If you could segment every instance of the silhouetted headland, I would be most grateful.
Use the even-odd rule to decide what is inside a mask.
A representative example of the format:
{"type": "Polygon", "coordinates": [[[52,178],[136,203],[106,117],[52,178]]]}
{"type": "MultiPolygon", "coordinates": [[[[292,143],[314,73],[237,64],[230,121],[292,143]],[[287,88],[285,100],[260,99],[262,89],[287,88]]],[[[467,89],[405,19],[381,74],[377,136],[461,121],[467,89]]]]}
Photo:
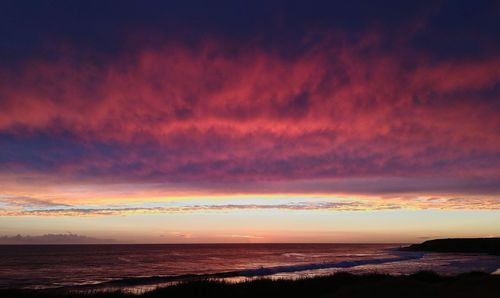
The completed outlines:
{"type": "Polygon", "coordinates": [[[463,253],[484,253],[494,255],[500,255],[500,238],[454,238],[450,239],[441,239],[429,240],[419,244],[415,244],[402,248],[402,250],[413,251],[438,252],[463,253]]]}

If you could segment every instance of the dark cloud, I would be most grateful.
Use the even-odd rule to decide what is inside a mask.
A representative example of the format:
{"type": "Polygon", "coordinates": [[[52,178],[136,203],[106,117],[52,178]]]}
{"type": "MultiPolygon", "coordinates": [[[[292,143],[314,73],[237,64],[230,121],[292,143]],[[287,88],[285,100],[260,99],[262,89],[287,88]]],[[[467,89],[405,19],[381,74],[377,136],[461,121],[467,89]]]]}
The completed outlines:
{"type": "Polygon", "coordinates": [[[20,235],[12,236],[0,236],[0,244],[11,244],[9,245],[18,244],[16,245],[22,244],[24,245],[29,244],[33,245],[38,244],[97,244],[112,243],[116,243],[116,241],[111,239],[106,239],[94,238],[75,234],[69,233],[64,234],[47,234],[39,236],[20,235]]]}
{"type": "MultiPolygon", "coordinates": [[[[101,63],[125,51],[135,52],[144,47],[154,47],[166,40],[180,42],[193,48],[202,39],[222,39],[240,47],[255,45],[277,51],[284,55],[295,55],[308,46],[308,40],[304,40],[304,36],[313,33],[333,32],[348,35],[352,40],[374,28],[385,32],[387,48],[397,46],[402,39],[411,40],[409,45],[434,54],[437,58],[478,56],[498,50],[497,28],[499,21],[499,10],[497,1],[439,1],[435,2],[409,1],[362,1],[334,2],[325,0],[315,1],[313,5],[308,1],[208,1],[204,0],[188,1],[144,1],[140,3],[133,1],[101,1],[92,4],[87,1],[6,1],[1,4],[0,15],[0,25],[2,36],[2,45],[0,55],[4,63],[21,62],[27,58],[40,57],[47,59],[55,59],[60,55],[58,46],[65,45],[78,50],[78,56],[101,63]]],[[[315,34],[309,40],[315,41],[315,34]]]]}

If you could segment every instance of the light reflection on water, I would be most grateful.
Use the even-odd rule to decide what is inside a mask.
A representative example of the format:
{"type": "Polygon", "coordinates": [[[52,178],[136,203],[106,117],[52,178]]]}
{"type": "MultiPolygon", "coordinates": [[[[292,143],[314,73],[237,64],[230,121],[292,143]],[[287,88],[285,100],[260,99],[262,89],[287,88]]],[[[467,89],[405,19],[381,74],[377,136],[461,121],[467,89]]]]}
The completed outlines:
{"type": "Polygon", "coordinates": [[[70,287],[76,290],[124,290],[136,293],[152,290],[158,287],[170,286],[184,280],[203,279],[216,279],[231,282],[239,282],[263,277],[292,279],[297,278],[331,274],[340,271],[359,273],[374,272],[396,274],[407,274],[422,270],[433,270],[442,274],[453,274],[476,270],[496,273],[500,267],[500,256],[428,253],[416,258],[405,258],[408,254],[394,251],[400,245],[320,244],[233,244],[231,245],[82,245],[60,246],[0,246],[0,287],[40,288],[70,287]],[[245,276],[238,275],[238,271],[259,272],[259,268],[278,268],[273,275],[245,276]],[[337,268],[328,264],[347,263],[355,263],[348,268],[337,268]],[[222,272],[231,272],[223,276],[217,274],[222,272]]]}

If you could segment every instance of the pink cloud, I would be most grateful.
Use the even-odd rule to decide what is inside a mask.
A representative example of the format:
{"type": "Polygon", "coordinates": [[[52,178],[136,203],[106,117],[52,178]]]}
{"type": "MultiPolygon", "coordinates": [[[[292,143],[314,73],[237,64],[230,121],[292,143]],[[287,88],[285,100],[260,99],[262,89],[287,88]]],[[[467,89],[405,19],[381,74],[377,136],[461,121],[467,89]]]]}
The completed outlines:
{"type": "MultiPolygon", "coordinates": [[[[108,65],[98,66],[63,56],[57,61],[31,61],[16,75],[1,73],[0,131],[21,141],[46,133],[57,140],[63,138],[86,153],[75,156],[74,149],[59,145],[60,155],[68,158],[48,160],[47,152],[29,153],[37,157],[42,173],[53,171],[62,176],[131,181],[189,181],[236,180],[241,181],[354,177],[430,176],[441,175],[456,177],[498,177],[500,143],[498,105],[486,92],[500,82],[500,59],[431,63],[424,57],[409,52],[410,58],[382,49],[379,39],[368,34],[364,40],[352,43],[336,36],[318,43],[297,57],[287,58],[256,48],[240,49],[233,54],[222,41],[208,41],[195,50],[171,43],[158,50],[145,49],[137,55],[124,55],[108,65]]],[[[18,172],[38,171],[22,156],[3,163],[18,172]]]]}

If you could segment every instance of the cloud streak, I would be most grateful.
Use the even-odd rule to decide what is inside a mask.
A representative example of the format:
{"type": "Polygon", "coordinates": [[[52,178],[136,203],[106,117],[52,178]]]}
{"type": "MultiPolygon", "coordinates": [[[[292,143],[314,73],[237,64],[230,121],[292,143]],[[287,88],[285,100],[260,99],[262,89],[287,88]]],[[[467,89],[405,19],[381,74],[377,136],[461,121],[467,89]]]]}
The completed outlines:
{"type": "Polygon", "coordinates": [[[292,201],[288,203],[254,203],[250,204],[240,203],[229,203],[191,204],[183,202],[157,203],[151,207],[146,206],[152,202],[141,205],[102,206],[104,207],[89,206],[47,207],[27,207],[23,209],[15,208],[0,209],[1,216],[107,216],[163,213],[167,214],[184,213],[215,212],[254,211],[270,210],[315,212],[316,211],[355,211],[360,212],[367,211],[400,210],[431,210],[435,209],[450,210],[500,210],[497,198],[464,198],[416,197],[406,196],[408,197],[382,198],[370,198],[362,200],[326,200],[310,199],[306,201],[292,201]]]}
{"type": "Polygon", "coordinates": [[[29,197],[22,197],[16,196],[0,195],[0,203],[12,207],[35,207],[33,208],[42,207],[69,207],[70,205],[49,200],[29,197]]]}
{"type": "MultiPolygon", "coordinates": [[[[81,216],[104,215],[122,215],[133,214],[156,213],[202,212],[245,210],[291,210],[300,211],[325,210],[348,211],[353,211],[366,210],[366,208],[373,207],[369,204],[365,204],[357,202],[318,202],[314,203],[280,204],[230,204],[220,205],[216,204],[204,205],[178,206],[158,207],[127,207],[111,208],[65,208],[37,209],[18,211],[3,211],[3,216],[18,216],[22,215],[33,216],[81,216]]],[[[381,210],[386,209],[397,209],[398,207],[391,205],[376,207],[381,210]]]]}

